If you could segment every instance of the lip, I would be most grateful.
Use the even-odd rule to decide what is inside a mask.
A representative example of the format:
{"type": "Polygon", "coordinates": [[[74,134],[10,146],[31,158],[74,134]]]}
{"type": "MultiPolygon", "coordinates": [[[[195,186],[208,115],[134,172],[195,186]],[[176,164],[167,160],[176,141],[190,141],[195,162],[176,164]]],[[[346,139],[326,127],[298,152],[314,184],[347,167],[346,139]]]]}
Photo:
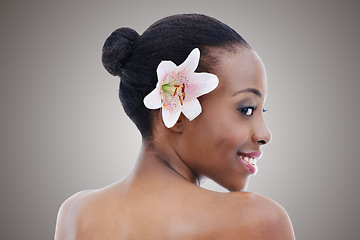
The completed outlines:
{"type": "Polygon", "coordinates": [[[237,154],[240,161],[243,165],[248,171],[250,174],[255,175],[257,173],[258,169],[258,168],[256,164],[257,163],[251,164],[243,159],[241,156],[245,156],[253,158],[257,160],[258,159],[262,156],[262,152],[261,151],[258,151],[254,152],[238,152],[237,154]]]}
{"type": "Polygon", "coordinates": [[[261,151],[258,151],[254,152],[239,152],[239,155],[243,154],[242,155],[250,156],[250,157],[258,159],[261,158],[263,152],[261,151]]]}

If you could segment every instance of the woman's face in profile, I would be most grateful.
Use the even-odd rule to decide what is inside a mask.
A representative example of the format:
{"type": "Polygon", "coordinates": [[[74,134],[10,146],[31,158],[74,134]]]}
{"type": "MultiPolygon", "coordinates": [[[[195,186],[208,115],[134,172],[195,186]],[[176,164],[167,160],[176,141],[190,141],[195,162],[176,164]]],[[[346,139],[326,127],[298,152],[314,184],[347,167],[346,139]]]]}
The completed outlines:
{"type": "Polygon", "coordinates": [[[194,120],[186,123],[178,151],[184,161],[200,178],[207,177],[231,191],[238,191],[246,188],[248,177],[257,172],[256,160],[261,154],[261,146],[268,143],[271,137],[263,118],[263,112],[264,104],[267,93],[267,84],[265,68],[255,51],[245,48],[239,48],[236,53],[222,52],[218,55],[220,62],[214,67],[214,72],[218,77],[220,82],[218,87],[212,92],[199,98],[202,106],[202,113],[194,120]]]}

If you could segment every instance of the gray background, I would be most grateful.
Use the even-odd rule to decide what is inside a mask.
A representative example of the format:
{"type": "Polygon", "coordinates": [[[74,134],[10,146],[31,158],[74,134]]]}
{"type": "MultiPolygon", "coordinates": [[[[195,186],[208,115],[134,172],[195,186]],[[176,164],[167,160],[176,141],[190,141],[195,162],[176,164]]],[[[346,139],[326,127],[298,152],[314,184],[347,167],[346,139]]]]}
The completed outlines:
{"type": "MultiPolygon", "coordinates": [[[[266,118],[274,140],[265,149],[264,157],[259,161],[259,173],[252,178],[248,190],[257,192],[273,198],[286,208],[293,222],[297,239],[360,239],[359,177],[360,163],[358,155],[360,130],[359,98],[359,41],[359,4],[355,1],[279,1],[258,0],[246,1],[195,1],[191,0],[167,1],[128,1],[27,1],[2,1],[0,12],[1,37],[0,54],[0,115],[0,185],[1,189],[0,206],[0,239],[53,239],[57,210],[65,199],[76,192],[85,189],[102,187],[118,180],[128,173],[136,158],[140,144],[140,134],[124,114],[117,97],[118,79],[111,76],[103,69],[100,59],[102,45],[108,35],[118,27],[129,26],[141,33],[154,21],[171,14],[195,12],[208,14],[232,26],[256,49],[267,67],[269,82],[268,112],[266,118]]],[[[219,187],[210,182],[206,187],[222,191],[219,187]]]]}

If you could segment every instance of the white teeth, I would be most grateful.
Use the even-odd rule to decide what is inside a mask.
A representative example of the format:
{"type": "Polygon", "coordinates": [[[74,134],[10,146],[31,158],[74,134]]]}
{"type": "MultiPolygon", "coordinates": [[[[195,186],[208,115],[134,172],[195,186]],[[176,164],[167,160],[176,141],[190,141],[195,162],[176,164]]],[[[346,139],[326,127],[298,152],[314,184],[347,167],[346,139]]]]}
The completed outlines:
{"type": "Polygon", "coordinates": [[[242,156],[240,155],[239,157],[244,160],[253,165],[255,165],[257,160],[257,159],[250,157],[246,156],[242,156]]]}
{"type": "Polygon", "coordinates": [[[239,159],[240,158],[244,160],[253,165],[255,165],[256,164],[256,160],[258,159],[251,157],[239,155],[239,159]]]}

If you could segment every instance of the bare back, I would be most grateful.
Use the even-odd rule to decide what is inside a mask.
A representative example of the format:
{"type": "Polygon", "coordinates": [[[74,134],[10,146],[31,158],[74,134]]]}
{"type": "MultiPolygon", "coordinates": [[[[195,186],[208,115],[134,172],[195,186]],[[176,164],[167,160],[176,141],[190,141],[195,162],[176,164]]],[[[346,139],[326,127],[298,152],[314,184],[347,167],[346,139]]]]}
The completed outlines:
{"type": "Polygon", "coordinates": [[[130,181],[126,179],[100,190],[82,192],[75,195],[64,203],[59,214],[57,231],[55,239],[120,239],[236,239],[253,239],[257,236],[261,239],[269,239],[263,236],[280,236],[275,239],[293,239],[292,232],[287,230],[291,226],[286,214],[281,207],[269,199],[250,193],[243,192],[231,193],[219,193],[206,190],[178,178],[170,179],[166,183],[157,178],[144,182],[130,181]],[[270,229],[257,226],[272,226],[270,229]]]}

